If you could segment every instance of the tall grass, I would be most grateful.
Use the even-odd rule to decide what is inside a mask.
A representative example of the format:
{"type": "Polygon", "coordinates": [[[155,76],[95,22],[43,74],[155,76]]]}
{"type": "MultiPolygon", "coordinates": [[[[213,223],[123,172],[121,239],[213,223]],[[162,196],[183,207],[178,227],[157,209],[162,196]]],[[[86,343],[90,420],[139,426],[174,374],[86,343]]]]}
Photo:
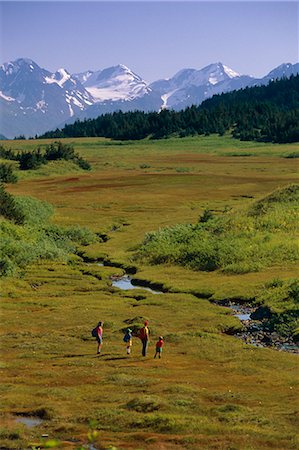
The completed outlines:
{"type": "Polygon", "coordinates": [[[49,220],[53,212],[53,207],[49,203],[41,201],[31,197],[15,197],[3,191],[8,197],[12,205],[10,209],[13,212],[17,211],[22,220],[16,221],[13,216],[4,215],[0,221],[0,276],[14,275],[20,269],[25,267],[29,264],[42,259],[66,261],[70,258],[70,254],[75,252],[78,246],[91,244],[97,241],[97,235],[86,228],[77,226],[69,227],[62,227],[50,223],[49,220]]]}
{"type": "Polygon", "coordinates": [[[210,271],[219,269],[226,273],[243,273],[257,271],[275,264],[299,260],[299,250],[296,235],[298,220],[299,185],[291,185],[274,192],[262,200],[255,202],[247,211],[230,211],[216,217],[211,215],[204,221],[200,219],[198,224],[180,224],[147,234],[135,257],[153,264],[176,264],[188,267],[195,270],[210,271]]]}

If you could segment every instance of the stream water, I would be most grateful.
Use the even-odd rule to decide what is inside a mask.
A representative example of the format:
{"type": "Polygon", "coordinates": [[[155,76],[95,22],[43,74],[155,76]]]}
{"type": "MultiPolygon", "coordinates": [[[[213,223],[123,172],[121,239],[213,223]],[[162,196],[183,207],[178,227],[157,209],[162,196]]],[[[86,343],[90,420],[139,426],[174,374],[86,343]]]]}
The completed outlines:
{"type": "Polygon", "coordinates": [[[155,290],[148,287],[143,286],[136,284],[132,284],[132,279],[130,276],[126,275],[125,276],[119,277],[112,279],[112,286],[116,287],[123,290],[137,289],[141,289],[146,290],[154,294],[160,294],[163,292],[155,290]]]}
{"type": "Polygon", "coordinates": [[[21,423],[25,425],[30,428],[40,425],[43,421],[42,419],[34,417],[27,417],[23,416],[21,417],[17,417],[15,420],[16,422],[21,423]]]}
{"type": "MultiPolygon", "coordinates": [[[[241,339],[245,342],[259,347],[269,347],[298,354],[299,352],[299,347],[293,342],[291,338],[282,338],[276,333],[265,330],[263,322],[251,319],[251,314],[254,310],[254,308],[233,302],[226,305],[221,305],[231,309],[236,317],[241,321],[244,327],[244,330],[235,334],[236,337],[241,339]]],[[[124,275],[124,276],[111,279],[113,286],[123,290],[140,289],[146,290],[154,294],[162,294],[163,292],[155,290],[145,286],[140,285],[136,282],[132,283],[132,278],[128,275],[124,275]]]]}
{"type": "Polygon", "coordinates": [[[251,318],[250,316],[252,312],[252,308],[248,308],[237,304],[233,304],[229,305],[229,308],[233,310],[234,314],[234,316],[238,318],[241,322],[251,320],[251,318]]]}

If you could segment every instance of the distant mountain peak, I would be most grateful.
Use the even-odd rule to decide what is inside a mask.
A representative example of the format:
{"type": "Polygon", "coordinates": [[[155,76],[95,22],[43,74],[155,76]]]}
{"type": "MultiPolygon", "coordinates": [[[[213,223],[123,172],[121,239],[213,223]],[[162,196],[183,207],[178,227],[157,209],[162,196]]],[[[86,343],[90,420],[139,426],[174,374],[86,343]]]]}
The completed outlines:
{"type": "Polygon", "coordinates": [[[225,65],[223,65],[224,70],[227,75],[231,78],[239,77],[241,75],[237,72],[236,72],[227,66],[225,65]]]}
{"type": "Polygon", "coordinates": [[[299,72],[299,64],[284,63],[272,70],[267,75],[260,79],[240,74],[221,62],[215,62],[200,69],[184,68],[168,79],[161,79],[149,84],[123,63],[95,71],[90,70],[76,74],[71,74],[64,68],[60,68],[54,72],[42,68],[29,58],[19,58],[13,61],[4,63],[0,67],[0,111],[1,121],[0,134],[10,137],[22,134],[26,136],[32,136],[73,121],[78,118],[93,118],[102,114],[120,110],[125,111],[139,110],[146,111],[158,111],[165,108],[180,110],[192,105],[199,105],[206,99],[214,95],[251,86],[267,84],[271,80],[290,76],[299,72]]]}
{"type": "Polygon", "coordinates": [[[11,75],[21,70],[26,70],[33,71],[33,70],[38,68],[39,70],[39,66],[31,59],[27,58],[18,58],[16,60],[2,64],[0,67],[7,75],[11,75]]]}
{"type": "Polygon", "coordinates": [[[19,58],[15,60],[15,63],[19,64],[36,65],[37,65],[32,59],[28,58],[19,58]]]}
{"type": "Polygon", "coordinates": [[[81,76],[82,83],[85,88],[90,94],[94,98],[95,102],[112,101],[120,101],[118,100],[127,101],[142,96],[149,92],[150,90],[146,82],[138,75],[126,66],[120,63],[119,65],[113,66],[94,72],[88,76],[83,77],[81,76]]]}

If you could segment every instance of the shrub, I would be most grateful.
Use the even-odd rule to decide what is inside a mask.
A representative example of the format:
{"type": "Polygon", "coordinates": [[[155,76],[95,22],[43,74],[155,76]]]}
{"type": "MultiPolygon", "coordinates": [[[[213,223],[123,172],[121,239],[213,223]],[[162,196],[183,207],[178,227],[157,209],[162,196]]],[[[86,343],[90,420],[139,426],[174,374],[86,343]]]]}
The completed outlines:
{"type": "Polygon", "coordinates": [[[63,159],[68,161],[71,160],[73,161],[80,167],[84,170],[90,170],[91,168],[90,164],[76,153],[75,152],[73,146],[69,144],[64,144],[60,141],[56,141],[48,145],[45,152],[45,157],[46,161],[63,159]]]}
{"type": "Polygon", "coordinates": [[[0,183],[0,215],[4,216],[6,218],[15,222],[16,223],[20,224],[24,222],[25,218],[24,214],[23,214],[22,210],[15,200],[15,199],[12,195],[5,191],[4,187],[0,183]]]}
{"type": "Polygon", "coordinates": [[[7,149],[1,145],[0,146],[0,158],[6,159],[9,160],[16,160],[16,155],[14,151],[10,149],[7,149]]]}
{"type": "Polygon", "coordinates": [[[14,198],[15,203],[22,212],[24,219],[23,223],[41,225],[48,221],[52,215],[54,210],[51,204],[48,203],[29,196],[18,196],[14,198]]]}
{"type": "Polygon", "coordinates": [[[205,209],[203,213],[199,218],[199,222],[202,223],[204,223],[212,219],[213,217],[214,219],[214,216],[211,210],[209,209],[205,209]]]}
{"type": "Polygon", "coordinates": [[[270,313],[267,323],[268,328],[273,331],[273,330],[284,336],[295,334],[299,326],[299,279],[296,279],[285,281],[278,279],[274,279],[273,281],[267,282],[256,296],[256,303],[269,309],[270,313]]]}
{"type": "Polygon", "coordinates": [[[176,264],[188,267],[194,270],[211,271],[219,269],[226,273],[238,274],[258,271],[275,263],[296,262],[299,258],[299,250],[296,239],[297,217],[296,206],[299,195],[299,185],[291,185],[276,191],[255,203],[248,211],[227,211],[216,217],[207,209],[195,225],[189,224],[172,226],[147,234],[143,242],[135,254],[135,258],[143,260],[152,264],[176,264]]]}
{"type": "Polygon", "coordinates": [[[1,163],[0,166],[0,183],[16,183],[18,179],[16,174],[13,171],[13,167],[10,165],[1,163]]]}
{"type": "Polygon", "coordinates": [[[9,276],[14,274],[20,268],[24,268],[29,264],[40,259],[67,261],[72,258],[71,254],[75,252],[78,245],[87,245],[97,241],[97,235],[89,230],[78,226],[66,228],[48,224],[47,222],[53,211],[52,206],[45,202],[40,201],[31,197],[15,197],[5,191],[2,185],[0,188],[0,212],[7,220],[0,221],[0,274],[3,276],[9,276]]]}
{"type": "Polygon", "coordinates": [[[299,158],[299,152],[294,152],[290,153],[283,157],[286,158],[291,159],[295,158],[299,158]]]}
{"type": "Polygon", "coordinates": [[[38,168],[43,164],[47,162],[45,158],[42,154],[40,148],[39,148],[32,152],[23,152],[18,155],[18,158],[21,170],[34,170],[38,168]]]}
{"type": "Polygon", "coordinates": [[[96,234],[86,228],[78,226],[64,228],[56,225],[48,225],[44,230],[46,235],[52,239],[57,241],[64,242],[71,241],[83,246],[91,244],[97,241],[97,237],[96,234]]]}
{"type": "Polygon", "coordinates": [[[80,154],[75,153],[73,146],[68,144],[64,144],[61,142],[54,142],[46,146],[44,154],[39,146],[34,151],[25,151],[16,153],[10,149],[6,149],[0,145],[0,156],[1,158],[19,161],[19,166],[21,170],[34,170],[38,169],[41,165],[46,164],[50,161],[61,160],[72,161],[84,170],[90,170],[91,168],[90,164],[79,155],[80,154]]]}

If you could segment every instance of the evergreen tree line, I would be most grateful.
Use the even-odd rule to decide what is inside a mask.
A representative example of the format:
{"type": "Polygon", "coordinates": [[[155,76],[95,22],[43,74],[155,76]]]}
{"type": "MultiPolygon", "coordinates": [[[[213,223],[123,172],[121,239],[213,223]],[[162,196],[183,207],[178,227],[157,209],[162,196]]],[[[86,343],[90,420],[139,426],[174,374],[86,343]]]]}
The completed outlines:
{"type": "MultiPolygon", "coordinates": [[[[84,170],[90,170],[91,168],[90,164],[76,153],[75,152],[73,146],[69,144],[64,144],[61,142],[54,142],[46,146],[45,152],[39,147],[32,151],[20,151],[16,152],[10,149],[6,149],[0,145],[0,158],[18,161],[20,170],[34,170],[42,165],[54,160],[62,160],[72,161],[84,170]]],[[[3,168],[1,173],[6,173],[9,169],[3,168]]],[[[2,178],[2,182],[10,182],[5,179],[2,178]]]]}
{"type": "Polygon", "coordinates": [[[285,143],[299,141],[299,75],[270,82],[267,86],[251,87],[228,93],[217,95],[205,101],[199,106],[192,106],[178,112],[165,109],[159,112],[146,113],[141,111],[136,111],[124,113],[120,111],[99,116],[97,119],[78,120],[73,124],[67,125],[62,129],[58,129],[46,133],[39,138],[91,137],[104,137],[125,140],[137,140],[149,137],[153,139],[165,138],[174,135],[182,137],[192,135],[207,135],[216,133],[221,135],[230,130],[233,137],[242,140],[254,140],[264,142],[285,143]]]}

